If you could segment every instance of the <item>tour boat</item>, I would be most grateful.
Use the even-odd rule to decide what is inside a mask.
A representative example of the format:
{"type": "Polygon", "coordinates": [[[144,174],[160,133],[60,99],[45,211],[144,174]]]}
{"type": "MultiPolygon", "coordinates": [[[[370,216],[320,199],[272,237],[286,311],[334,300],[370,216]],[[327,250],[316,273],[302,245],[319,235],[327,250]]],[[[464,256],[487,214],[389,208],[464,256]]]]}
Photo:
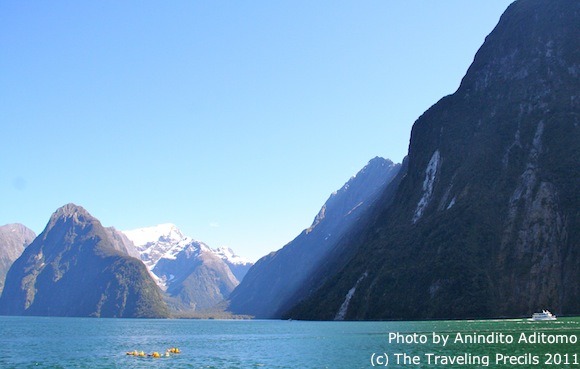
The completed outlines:
{"type": "Polygon", "coordinates": [[[556,316],[551,313],[551,312],[547,310],[543,310],[541,313],[533,313],[531,320],[536,321],[556,320],[556,316]]]}

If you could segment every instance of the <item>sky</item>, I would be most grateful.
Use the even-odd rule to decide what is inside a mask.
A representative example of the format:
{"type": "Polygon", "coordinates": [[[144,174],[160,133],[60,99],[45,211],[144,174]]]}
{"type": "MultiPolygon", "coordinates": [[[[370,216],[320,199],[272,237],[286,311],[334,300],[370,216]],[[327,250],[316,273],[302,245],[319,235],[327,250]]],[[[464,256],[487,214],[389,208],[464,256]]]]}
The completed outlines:
{"type": "Polygon", "coordinates": [[[400,163],[407,152],[412,124],[425,110],[458,87],[475,54],[511,1],[420,0],[304,1],[41,1],[3,0],[0,5],[0,224],[21,223],[40,234],[56,208],[71,202],[84,207],[105,225],[124,230],[174,222],[184,233],[213,247],[229,246],[240,255],[255,260],[285,245],[311,224],[326,199],[377,155],[400,163]]]}

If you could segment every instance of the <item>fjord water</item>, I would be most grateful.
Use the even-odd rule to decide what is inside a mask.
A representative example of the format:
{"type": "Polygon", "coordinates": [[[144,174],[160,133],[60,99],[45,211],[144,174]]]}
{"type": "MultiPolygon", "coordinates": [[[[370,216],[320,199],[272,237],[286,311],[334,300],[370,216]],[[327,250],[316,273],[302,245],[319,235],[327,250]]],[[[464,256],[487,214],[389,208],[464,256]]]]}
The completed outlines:
{"type": "Polygon", "coordinates": [[[517,343],[522,332],[526,337],[555,337],[564,336],[577,339],[580,333],[580,318],[566,318],[548,322],[531,322],[525,319],[513,320],[393,322],[324,322],[237,320],[156,320],[120,319],[22,317],[0,317],[0,368],[260,368],[368,368],[383,363],[381,355],[388,354],[391,368],[476,368],[488,366],[500,368],[580,368],[577,343],[517,343]],[[458,335],[465,338],[475,333],[493,338],[512,336],[516,342],[510,344],[498,342],[474,344],[450,342],[458,335]],[[178,347],[182,353],[159,359],[128,356],[127,351],[163,352],[170,347],[178,347]],[[427,354],[453,358],[464,357],[467,363],[434,362],[435,357],[427,354]],[[494,362],[496,354],[517,356],[521,362],[494,362]],[[397,363],[396,354],[420,358],[416,365],[410,361],[397,363]],[[450,336],[447,345],[434,342],[433,334],[450,336]],[[476,357],[490,356],[490,365],[472,363],[476,357]],[[546,363],[547,354],[561,358],[558,365],[546,363]],[[406,343],[424,337],[425,343],[406,343]],[[539,358],[539,363],[527,362],[534,356],[539,358]],[[561,360],[566,353],[569,364],[561,360]],[[398,338],[389,342],[396,333],[398,338]]]}

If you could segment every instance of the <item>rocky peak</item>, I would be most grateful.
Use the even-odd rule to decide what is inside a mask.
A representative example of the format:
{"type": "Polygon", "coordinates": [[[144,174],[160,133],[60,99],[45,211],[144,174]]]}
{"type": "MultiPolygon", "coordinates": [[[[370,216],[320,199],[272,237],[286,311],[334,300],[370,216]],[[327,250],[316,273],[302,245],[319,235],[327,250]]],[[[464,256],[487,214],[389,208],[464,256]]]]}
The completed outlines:
{"type": "Polygon", "coordinates": [[[57,209],[53,214],[52,218],[59,217],[63,217],[68,218],[76,216],[86,216],[84,217],[90,216],[86,209],[73,203],[69,203],[57,209]]]}
{"type": "Polygon", "coordinates": [[[24,251],[21,257],[14,262],[7,275],[5,287],[0,298],[0,314],[19,315],[89,316],[126,317],[156,317],[167,316],[167,308],[158,289],[140,260],[127,256],[133,246],[127,239],[112,228],[106,228],[83,208],[72,204],[68,204],[55,211],[43,232],[24,251]]]}
{"type": "Polygon", "coordinates": [[[382,158],[377,156],[369,161],[362,169],[353,176],[338,190],[332,193],[319,212],[316,216],[312,224],[305,232],[309,233],[322,222],[328,218],[335,221],[339,218],[349,216],[357,211],[359,207],[363,206],[365,200],[369,200],[374,199],[374,194],[393,178],[396,174],[400,167],[400,164],[394,164],[391,160],[382,158]]]}
{"type": "Polygon", "coordinates": [[[123,232],[135,245],[139,253],[142,260],[150,271],[154,269],[158,261],[163,258],[170,259],[174,259],[181,252],[187,248],[190,255],[196,249],[201,250],[202,243],[185,236],[174,224],[168,223],[153,226],[124,231],[123,232]]]}
{"type": "Polygon", "coordinates": [[[251,264],[251,261],[243,257],[238,255],[229,247],[220,247],[215,250],[215,254],[228,263],[231,264],[237,265],[238,264],[242,265],[247,264],[251,264]]]}
{"type": "Polygon", "coordinates": [[[62,221],[66,222],[71,221],[76,224],[81,224],[91,222],[96,220],[87,210],[80,206],[76,205],[72,203],[69,203],[57,209],[52,215],[49,221],[48,226],[54,226],[58,221],[62,221]]]}
{"type": "MultiPolygon", "coordinates": [[[[34,232],[25,226],[21,224],[17,223],[9,224],[0,227],[0,240],[17,240],[18,244],[22,249],[28,245],[33,241],[36,236],[34,232]]],[[[13,244],[16,245],[16,243],[13,244]]],[[[3,248],[6,249],[6,247],[3,248]]]]}
{"type": "Polygon", "coordinates": [[[460,89],[475,91],[482,91],[497,83],[530,81],[548,85],[559,82],[564,75],[578,76],[578,47],[571,47],[570,42],[574,42],[570,36],[580,29],[577,20],[580,14],[580,3],[575,0],[519,0],[510,5],[500,19],[499,23],[476,54],[474,61],[463,80],[460,89]],[[560,74],[555,71],[561,68],[564,73],[560,74]],[[566,27],[560,27],[561,24],[566,24],[566,27]]]}

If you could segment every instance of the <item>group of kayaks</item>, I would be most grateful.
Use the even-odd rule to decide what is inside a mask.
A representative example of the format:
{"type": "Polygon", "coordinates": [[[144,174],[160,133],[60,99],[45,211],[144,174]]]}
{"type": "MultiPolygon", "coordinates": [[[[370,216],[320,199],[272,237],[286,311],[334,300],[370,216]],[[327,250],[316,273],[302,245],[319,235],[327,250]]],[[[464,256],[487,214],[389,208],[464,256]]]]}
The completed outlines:
{"type": "Polygon", "coordinates": [[[179,348],[173,347],[166,350],[164,355],[163,355],[156,351],[150,354],[148,354],[143,351],[138,351],[136,350],[127,352],[126,355],[138,357],[148,357],[155,358],[168,357],[172,354],[180,354],[181,352],[179,348]]]}

